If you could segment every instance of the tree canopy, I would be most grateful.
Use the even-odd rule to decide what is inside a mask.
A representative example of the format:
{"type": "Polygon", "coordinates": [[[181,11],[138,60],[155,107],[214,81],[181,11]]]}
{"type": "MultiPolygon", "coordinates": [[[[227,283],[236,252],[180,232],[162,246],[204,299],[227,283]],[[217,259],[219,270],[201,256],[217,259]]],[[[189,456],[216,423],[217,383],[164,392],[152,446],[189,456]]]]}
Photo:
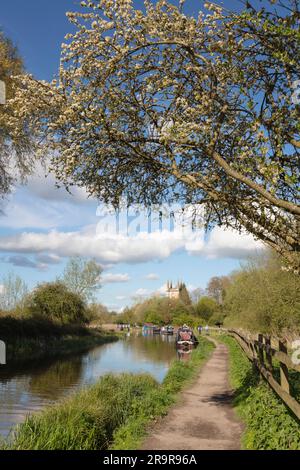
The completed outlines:
{"type": "Polygon", "coordinates": [[[62,324],[73,324],[88,323],[88,317],[85,304],[79,295],[71,291],[61,282],[53,282],[39,285],[28,297],[26,304],[26,308],[28,315],[42,318],[62,324]]]}
{"type": "Polygon", "coordinates": [[[145,0],[143,10],[135,9],[131,0],[102,0],[81,2],[86,11],[66,14],[77,31],[66,36],[66,42],[63,46],[59,78],[50,83],[36,81],[30,76],[23,77],[19,90],[9,105],[18,111],[8,121],[17,133],[26,124],[35,135],[43,156],[47,150],[52,157],[52,167],[58,178],[67,186],[75,183],[86,187],[92,195],[117,204],[124,194],[129,203],[140,202],[146,204],[177,201],[204,205],[201,214],[208,228],[216,224],[247,231],[282,254],[295,269],[299,269],[299,131],[299,102],[296,91],[299,76],[300,48],[298,1],[288,0],[276,8],[271,3],[256,11],[247,1],[247,8],[240,13],[228,11],[214,4],[204,4],[209,13],[199,12],[198,17],[185,14],[183,0],[177,6],[162,0],[155,2],[145,0]]]}
{"type": "Polygon", "coordinates": [[[22,120],[20,107],[8,104],[15,96],[16,91],[19,82],[14,80],[14,76],[18,76],[24,73],[23,61],[17,49],[9,38],[5,37],[0,30],[0,81],[4,83],[4,87],[5,95],[4,104],[0,104],[0,196],[6,195],[18,175],[22,180],[31,171],[32,167],[33,156],[30,152],[31,148],[32,131],[26,127],[25,122],[22,120]],[[17,128],[14,127],[14,120],[13,115],[18,115],[18,123],[17,128]],[[22,125],[19,121],[21,117],[22,125]]]}

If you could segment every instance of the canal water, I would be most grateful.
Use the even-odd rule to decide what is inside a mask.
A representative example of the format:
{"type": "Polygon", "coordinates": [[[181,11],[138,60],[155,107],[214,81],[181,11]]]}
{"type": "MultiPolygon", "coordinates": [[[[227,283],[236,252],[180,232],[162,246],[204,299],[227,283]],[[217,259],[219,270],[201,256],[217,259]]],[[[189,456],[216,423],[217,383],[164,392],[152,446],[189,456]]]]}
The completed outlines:
{"type": "Polygon", "coordinates": [[[9,365],[0,367],[0,436],[7,437],[13,426],[24,421],[27,414],[37,412],[44,407],[57,401],[86,385],[93,384],[101,376],[109,372],[114,373],[131,372],[135,373],[144,372],[152,374],[160,383],[166,374],[171,361],[176,357],[176,351],[174,343],[174,337],[156,335],[152,336],[131,335],[114,343],[106,344],[96,347],[85,353],[75,355],[65,358],[39,361],[26,366],[10,369],[9,365]]]}

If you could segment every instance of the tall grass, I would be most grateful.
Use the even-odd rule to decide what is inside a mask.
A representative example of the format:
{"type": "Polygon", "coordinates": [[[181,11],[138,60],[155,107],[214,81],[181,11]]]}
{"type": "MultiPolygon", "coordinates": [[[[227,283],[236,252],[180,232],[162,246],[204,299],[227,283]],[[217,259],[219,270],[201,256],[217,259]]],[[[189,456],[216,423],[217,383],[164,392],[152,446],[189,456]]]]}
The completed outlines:
{"type": "Polygon", "coordinates": [[[214,345],[202,338],[199,347],[193,354],[189,363],[174,361],[165,379],[160,386],[150,375],[144,374],[135,375],[131,374],[123,374],[118,376],[108,375],[101,378],[97,384],[81,391],[39,414],[27,417],[24,423],[20,425],[12,435],[10,440],[11,444],[7,444],[3,447],[7,449],[40,450],[102,450],[110,448],[119,449],[134,449],[139,446],[149,424],[155,418],[166,414],[171,404],[175,402],[178,393],[195,375],[212,350],[214,345]]]}
{"type": "MultiPolygon", "coordinates": [[[[286,407],[280,399],[252,367],[250,362],[234,339],[229,337],[224,336],[219,338],[228,346],[230,353],[230,375],[231,383],[235,390],[235,403],[238,412],[246,425],[246,429],[243,439],[243,445],[244,449],[265,450],[300,450],[300,422],[286,407]]],[[[299,374],[293,377],[293,388],[298,399],[300,398],[299,385],[299,374]]]]}
{"type": "Polygon", "coordinates": [[[106,449],[112,438],[114,430],[123,423],[131,409],[134,400],[145,396],[150,388],[159,387],[152,377],[148,375],[139,375],[126,374],[118,376],[106,375],[95,385],[79,392],[55,406],[50,407],[39,415],[29,417],[17,428],[11,448],[18,450],[52,450],[56,449],[69,450],[106,449]]]}

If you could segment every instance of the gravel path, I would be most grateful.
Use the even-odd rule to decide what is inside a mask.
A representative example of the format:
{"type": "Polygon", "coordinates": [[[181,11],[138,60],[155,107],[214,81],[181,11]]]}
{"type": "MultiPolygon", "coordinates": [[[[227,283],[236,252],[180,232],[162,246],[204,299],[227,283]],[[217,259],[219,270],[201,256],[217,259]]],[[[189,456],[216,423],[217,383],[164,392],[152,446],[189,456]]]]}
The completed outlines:
{"type": "Polygon", "coordinates": [[[240,440],[243,429],[242,424],[234,412],[232,405],[232,399],[233,395],[228,383],[228,349],[222,344],[216,343],[216,348],[211,357],[203,367],[197,380],[191,387],[182,393],[181,401],[172,409],[166,417],[161,419],[158,424],[154,426],[150,435],[145,441],[142,448],[149,450],[213,450],[240,449],[240,440]]]}

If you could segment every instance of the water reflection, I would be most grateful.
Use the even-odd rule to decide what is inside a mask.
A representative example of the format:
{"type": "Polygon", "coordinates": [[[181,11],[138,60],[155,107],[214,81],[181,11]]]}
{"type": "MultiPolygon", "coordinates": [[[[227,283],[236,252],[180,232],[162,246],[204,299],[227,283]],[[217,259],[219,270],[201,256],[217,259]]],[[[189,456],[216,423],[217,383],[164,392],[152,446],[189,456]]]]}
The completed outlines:
{"type": "Polygon", "coordinates": [[[0,371],[0,434],[6,436],[13,425],[22,422],[27,414],[39,410],[76,390],[84,385],[94,383],[102,375],[109,372],[117,373],[126,372],[147,372],[152,374],[157,380],[162,381],[169,367],[170,363],[177,356],[173,337],[162,336],[158,335],[144,337],[131,334],[124,339],[114,343],[107,344],[97,347],[86,353],[62,359],[44,361],[22,367],[11,369],[7,366],[1,366],[0,371]]]}

